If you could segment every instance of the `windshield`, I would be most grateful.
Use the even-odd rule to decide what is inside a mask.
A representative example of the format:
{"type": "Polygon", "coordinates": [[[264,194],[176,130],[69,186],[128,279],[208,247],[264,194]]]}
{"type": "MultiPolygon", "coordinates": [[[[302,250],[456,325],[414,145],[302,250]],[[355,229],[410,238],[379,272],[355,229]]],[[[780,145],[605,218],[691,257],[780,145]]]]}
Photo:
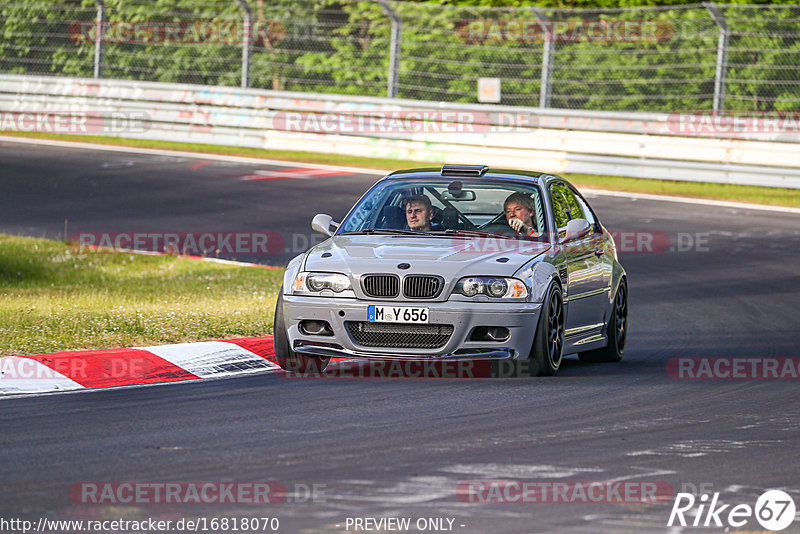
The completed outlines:
{"type": "Polygon", "coordinates": [[[507,237],[535,239],[546,233],[544,212],[540,191],[537,185],[490,179],[417,178],[408,180],[392,179],[377,183],[355,206],[340,226],[338,234],[358,232],[425,234],[485,233],[507,237]]]}

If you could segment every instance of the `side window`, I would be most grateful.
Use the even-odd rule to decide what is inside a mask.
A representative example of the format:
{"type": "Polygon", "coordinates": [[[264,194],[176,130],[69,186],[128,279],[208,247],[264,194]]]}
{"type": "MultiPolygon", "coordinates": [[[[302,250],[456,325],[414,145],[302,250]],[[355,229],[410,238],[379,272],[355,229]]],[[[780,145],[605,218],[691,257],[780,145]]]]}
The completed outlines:
{"type": "Polygon", "coordinates": [[[551,196],[555,220],[556,229],[560,229],[565,227],[569,219],[568,207],[564,197],[562,188],[557,184],[551,187],[551,196]]]}
{"type": "Polygon", "coordinates": [[[582,197],[578,195],[573,193],[578,204],[580,206],[585,219],[588,220],[591,226],[595,227],[597,220],[591,208],[588,204],[582,197]]]}
{"type": "Polygon", "coordinates": [[[565,228],[569,220],[580,218],[586,218],[581,204],[578,198],[571,189],[562,183],[556,183],[551,186],[551,196],[557,229],[565,228]]]}

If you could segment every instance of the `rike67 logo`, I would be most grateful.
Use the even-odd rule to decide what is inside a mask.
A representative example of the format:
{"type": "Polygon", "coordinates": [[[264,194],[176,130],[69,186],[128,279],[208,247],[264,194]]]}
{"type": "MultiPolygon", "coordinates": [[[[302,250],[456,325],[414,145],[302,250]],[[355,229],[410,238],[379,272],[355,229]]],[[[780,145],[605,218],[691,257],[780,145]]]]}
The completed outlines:
{"type": "Polygon", "coordinates": [[[770,531],[780,531],[789,527],[795,518],[796,508],[792,497],[782,490],[768,490],[758,497],[754,507],[747,504],[738,504],[734,506],[723,503],[719,500],[720,493],[716,492],[709,498],[709,494],[704,494],[697,498],[692,493],[678,493],[675,498],[667,526],[720,527],[725,527],[727,531],[730,527],[737,528],[744,526],[754,517],[761,527],[770,531]]]}

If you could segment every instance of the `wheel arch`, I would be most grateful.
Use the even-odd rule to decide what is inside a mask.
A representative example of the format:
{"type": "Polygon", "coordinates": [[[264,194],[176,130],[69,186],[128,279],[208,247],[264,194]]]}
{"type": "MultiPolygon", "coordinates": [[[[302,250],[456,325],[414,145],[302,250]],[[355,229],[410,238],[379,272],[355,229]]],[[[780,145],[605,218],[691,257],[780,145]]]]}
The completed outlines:
{"type": "Polygon", "coordinates": [[[541,262],[536,264],[530,269],[530,273],[528,277],[531,287],[532,294],[530,298],[531,302],[543,302],[548,289],[553,281],[557,284],[562,293],[562,296],[565,296],[565,290],[563,282],[560,277],[558,269],[552,263],[546,262],[541,262]]]}

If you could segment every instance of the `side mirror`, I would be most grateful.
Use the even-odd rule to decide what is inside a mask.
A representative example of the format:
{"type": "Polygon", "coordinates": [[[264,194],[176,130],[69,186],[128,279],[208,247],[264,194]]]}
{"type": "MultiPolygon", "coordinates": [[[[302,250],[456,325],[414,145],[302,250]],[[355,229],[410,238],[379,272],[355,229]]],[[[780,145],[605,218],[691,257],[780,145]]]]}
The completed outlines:
{"type": "Polygon", "coordinates": [[[326,214],[316,214],[312,220],[311,226],[314,231],[321,233],[328,236],[332,236],[333,233],[329,227],[333,226],[338,229],[339,223],[333,221],[331,216],[326,214]]]}
{"type": "Polygon", "coordinates": [[[589,234],[591,230],[591,226],[588,220],[584,219],[573,219],[568,222],[566,228],[565,235],[560,239],[559,243],[561,244],[582,238],[589,234]]]}

